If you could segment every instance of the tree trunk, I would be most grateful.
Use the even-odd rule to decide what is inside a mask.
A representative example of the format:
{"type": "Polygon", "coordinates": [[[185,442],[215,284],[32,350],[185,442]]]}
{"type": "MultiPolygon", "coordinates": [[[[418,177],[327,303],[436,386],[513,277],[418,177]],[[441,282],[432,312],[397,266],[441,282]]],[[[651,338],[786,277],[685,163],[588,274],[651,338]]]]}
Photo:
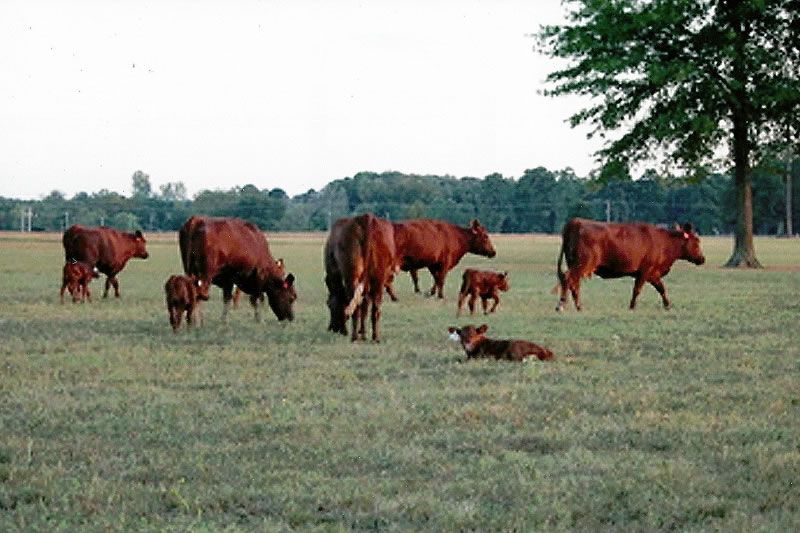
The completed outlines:
{"type": "Polygon", "coordinates": [[[786,168],[785,200],[785,232],[787,237],[793,236],[793,224],[792,201],[792,158],[790,155],[787,159],[786,168]]]}
{"type": "Polygon", "coordinates": [[[752,193],[749,158],[750,150],[747,122],[741,114],[734,112],[733,123],[733,152],[735,168],[735,181],[737,204],[737,215],[734,239],[734,249],[732,255],[725,265],[727,267],[739,267],[758,268],[762,267],[755,255],[753,240],[753,216],[752,193]]]}

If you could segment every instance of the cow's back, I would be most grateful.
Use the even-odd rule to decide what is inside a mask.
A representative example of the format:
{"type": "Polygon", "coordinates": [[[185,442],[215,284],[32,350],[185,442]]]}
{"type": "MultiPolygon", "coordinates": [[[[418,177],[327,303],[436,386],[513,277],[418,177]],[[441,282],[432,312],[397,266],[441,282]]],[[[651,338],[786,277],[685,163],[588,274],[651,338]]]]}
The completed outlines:
{"type": "Polygon", "coordinates": [[[394,228],[394,236],[398,258],[403,264],[403,268],[418,268],[441,262],[444,257],[452,253],[451,248],[456,240],[451,234],[458,230],[446,223],[439,221],[427,219],[417,219],[393,224],[394,228]]]}
{"type": "Polygon", "coordinates": [[[121,233],[111,228],[103,227],[94,228],[77,225],[73,225],[65,231],[62,240],[65,251],[65,259],[84,262],[92,266],[96,266],[102,271],[106,272],[115,264],[115,259],[119,254],[120,242],[123,238],[121,233]]]}
{"type": "MultiPolygon", "coordinates": [[[[192,217],[185,225],[187,231],[181,236],[182,256],[187,263],[184,268],[187,274],[193,274],[203,279],[212,280],[221,274],[240,275],[247,272],[269,270],[271,257],[265,236],[254,224],[238,219],[192,217]]],[[[245,288],[241,287],[245,292],[252,293],[245,288]]]]}

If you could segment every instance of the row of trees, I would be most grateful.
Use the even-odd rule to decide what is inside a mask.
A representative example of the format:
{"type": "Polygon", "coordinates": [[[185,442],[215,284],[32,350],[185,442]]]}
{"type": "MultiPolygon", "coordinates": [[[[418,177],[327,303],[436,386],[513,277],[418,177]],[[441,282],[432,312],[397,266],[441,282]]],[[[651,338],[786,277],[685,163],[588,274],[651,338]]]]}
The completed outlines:
{"type": "MultiPolygon", "coordinates": [[[[132,177],[132,195],[128,197],[104,190],[92,194],[81,192],[69,199],[56,190],[37,202],[0,198],[0,229],[19,229],[28,211],[32,213],[31,228],[44,231],[59,231],[71,224],[106,225],[126,230],[175,231],[190,215],[233,216],[248,220],[269,231],[323,231],[338,217],[370,211],[393,220],[428,217],[464,224],[476,217],[493,232],[558,232],[568,217],[579,216],[600,220],[623,221],[635,220],[665,224],[691,220],[703,234],[733,233],[736,223],[736,192],[732,176],[713,174],[701,180],[669,179],[647,171],[639,179],[601,180],[578,177],[571,170],[551,171],[540,167],[525,171],[520,178],[508,178],[496,173],[483,178],[409,175],[397,172],[363,172],[350,177],[333,181],[319,191],[311,190],[291,198],[281,189],[263,189],[250,185],[223,190],[204,190],[189,200],[184,183],[166,183],[155,192],[146,173],[138,171],[132,177]]],[[[785,234],[784,177],[775,169],[786,168],[774,165],[755,171],[753,202],[755,229],[760,234],[785,234]]],[[[800,164],[795,164],[792,174],[793,183],[794,228],[800,228],[800,164]]]]}

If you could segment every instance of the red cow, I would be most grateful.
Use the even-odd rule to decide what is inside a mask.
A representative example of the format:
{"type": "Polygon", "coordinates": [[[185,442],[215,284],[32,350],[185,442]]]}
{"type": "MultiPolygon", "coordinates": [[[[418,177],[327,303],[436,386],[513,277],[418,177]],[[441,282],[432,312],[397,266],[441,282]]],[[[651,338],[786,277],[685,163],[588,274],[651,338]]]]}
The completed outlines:
{"type": "Polygon", "coordinates": [[[459,294],[457,310],[457,317],[460,316],[462,306],[465,299],[469,296],[468,306],[471,316],[474,312],[476,298],[480,297],[484,314],[494,313],[500,301],[499,291],[509,291],[508,276],[508,272],[499,273],[490,271],[483,271],[472,269],[466,269],[463,274],[462,279],[462,283],[459,294]],[[490,298],[494,300],[492,308],[487,312],[487,303],[490,298]]]}
{"type": "Polygon", "coordinates": [[[62,241],[65,252],[65,258],[67,262],[80,261],[97,268],[99,272],[107,276],[103,297],[107,298],[109,289],[113,285],[116,297],[120,297],[119,283],[116,277],[132,257],[147,259],[149,255],[146,249],[146,241],[141,232],[129,233],[122,232],[106,227],[91,228],[78,225],[73,225],[65,231],[62,241]]]}
{"type": "Polygon", "coordinates": [[[530,356],[534,356],[541,360],[551,360],[555,358],[553,352],[532,342],[521,340],[499,340],[487,338],[484,334],[489,327],[485,324],[477,328],[471,324],[461,328],[449,327],[450,339],[461,343],[466,353],[468,359],[475,358],[494,358],[499,360],[522,361],[530,356]]]}
{"type": "Polygon", "coordinates": [[[665,308],[671,307],[662,278],[667,274],[676,260],[682,259],[701,266],[705,261],[700,245],[700,241],[691,224],[685,224],[669,230],[642,223],[605,223],[577,218],[567,222],[563,229],[562,244],[557,267],[558,283],[554,291],[560,289],[560,298],[556,311],[562,311],[567,300],[567,290],[571,292],[577,310],[581,310],[580,297],[580,283],[582,278],[596,274],[602,278],[617,278],[627,276],[635,278],[630,308],[634,310],[637,298],[645,282],[649,282],[660,294],[665,308]],[[562,261],[566,258],[568,272],[562,272],[562,261]]]}
{"type": "MultiPolygon", "coordinates": [[[[427,268],[435,280],[429,295],[438,294],[438,298],[443,298],[443,290],[447,273],[456,266],[467,252],[491,258],[497,255],[486,230],[476,219],[466,228],[442,221],[426,219],[416,219],[399,223],[393,223],[394,237],[400,269],[409,272],[414,284],[415,292],[420,292],[417,274],[418,269],[427,268]]],[[[390,284],[386,289],[393,301],[397,299],[390,284]]]]}
{"type": "Polygon", "coordinates": [[[365,339],[365,318],[371,304],[372,341],[379,342],[380,336],[379,325],[383,292],[385,286],[391,283],[396,268],[394,234],[391,223],[370,214],[365,214],[357,217],[338,219],[332,227],[324,249],[325,282],[329,292],[328,303],[330,314],[328,330],[347,335],[347,318],[352,317],[352,340],[365,339]]]}
{"type": "Polygon", "coordinates": [[[273,259],[264,233],[254,224],[235,218],[217,218],[193,216],[186,221],[179,231],[179,242],[183,266],[186,274],[196,276],[203,284],[198,289],[199,299],[208,299],[209,284],[217,285],[223,292],[223,319],[226,319],[232,298],[234,284],[250,297],[256,320],[261,320],[258,303],[265,292],[270,307],[279,320],[294,320],[293,304],[297,297],[294,285],[295,278],[293,274],[284,277],[284,267],[273,259]]]}
{"type": "Polygon", "coordinates": [[[60,300],[63,305],[64,301],[64,293],[67,289],[71,296],[73,303],[79,301],[83,302],[85,299],[91,302],[91,295],[89,285],[92,279],[99,277],[99,272],[96,267],[92,267],[86,263],[77,261],[67,261],[63,267],[62,278],[62,285],[60,291],[60,300]]]}
{"type": "Polygon", "coordinates": [[[187,328],[193,325],[195,311],[197,310],[200,300],[199,295],[199,291],[203,286],[203,282],[195,276],[177,275],[172,275],[167,281],[164,286],[170,323],[174,333],[181,327],[184,312],[186,316],[187,328]]]}

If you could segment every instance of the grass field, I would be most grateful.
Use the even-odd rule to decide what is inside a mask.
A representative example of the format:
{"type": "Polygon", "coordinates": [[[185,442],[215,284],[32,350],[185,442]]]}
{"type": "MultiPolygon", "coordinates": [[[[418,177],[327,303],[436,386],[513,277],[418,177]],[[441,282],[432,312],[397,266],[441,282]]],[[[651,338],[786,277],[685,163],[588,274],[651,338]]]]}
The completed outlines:
{"type": "Polygon", "coordinates": [[[445,303],[413,294],[409,278],[401,275],[395,286],[402,301],[384,303],[382,344],[357,344],[328,333],[321,256],[324,235],[274,235],[270,247],[297,276],[296,322],[279,324],[269,310],[257,325],[246,302],[223,325],[218,288],[206,307],[204,328],[171,334],[161,288],[169,274],[181,271],[175,235],[149,237],[150,260],[132,260],[120,276],[122,300],[100,300],[102,282],[93,282],[94,304],[58,304],[62,253],[59,235],[28,237],[4,233],[0,237],[0,531],[28,530],[409,529],[423,530],[660,529],[744,531],[800,531],[800,241],[757,238],[758,257],[770,268],[757,272],[718,269],[732,251],[730,238],[704,238],[705,267],[679,262],[665,280],[675,308],[665,312],[653,287],[645,286],[635,313],[627,310],[633,280],[587,280],[583,287],[584,312],[554,313],[554,267],[560,239],[541,236],[495,236],[496,259],[467,256],[448,278],[445,303]],[[461,349],[446,339],[448,325],[487,322],[492,336],[526,338],[552,348],[559,359],[550,363],[464,362],[461,349]],[[455,299],[462,269],[468,266],[509,270],[511,287],[494,316],[455,319],[455,299]]]}

